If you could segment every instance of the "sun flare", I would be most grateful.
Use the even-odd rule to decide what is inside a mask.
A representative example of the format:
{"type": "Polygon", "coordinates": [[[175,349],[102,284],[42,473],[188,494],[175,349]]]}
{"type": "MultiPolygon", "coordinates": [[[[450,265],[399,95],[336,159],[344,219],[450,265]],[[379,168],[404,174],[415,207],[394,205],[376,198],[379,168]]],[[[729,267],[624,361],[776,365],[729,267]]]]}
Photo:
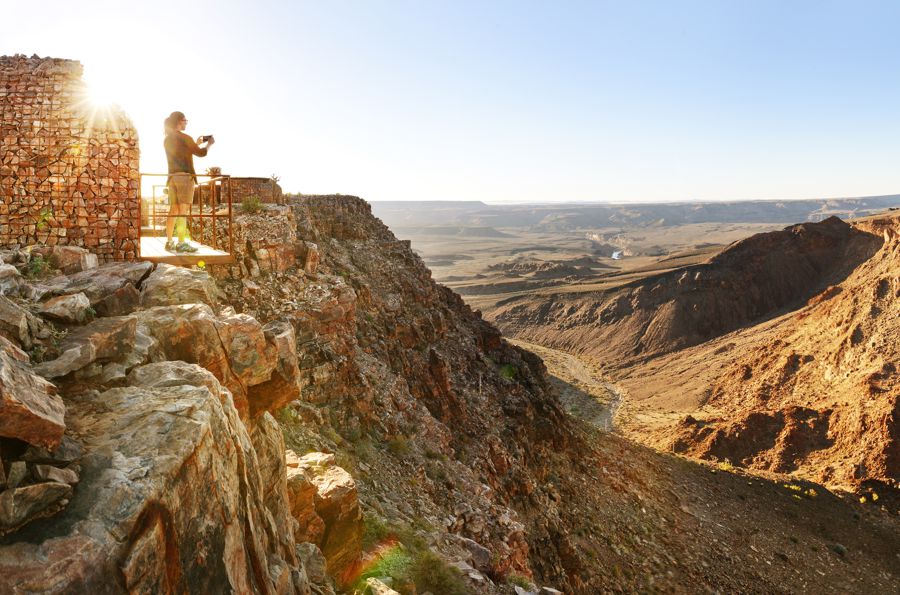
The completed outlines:
{"type": "Polygon", "coordinates": [[[116,100],[116,91],[113,84],[102,79],[87,79],[85,86],[86,101],[96,108],[107,108],[114,104],[116,100]]]}

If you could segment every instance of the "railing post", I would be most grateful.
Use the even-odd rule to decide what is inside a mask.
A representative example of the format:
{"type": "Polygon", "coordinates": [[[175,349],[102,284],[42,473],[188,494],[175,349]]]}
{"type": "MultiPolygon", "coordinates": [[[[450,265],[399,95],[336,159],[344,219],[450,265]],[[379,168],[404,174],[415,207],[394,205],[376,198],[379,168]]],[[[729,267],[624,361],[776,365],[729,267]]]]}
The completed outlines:
{"type": "Polygon", "coordinates": [[[210,180],[210,197],[211,211],[212,219],[211,217],[212,233],[212,248],[217,249],[217,245],[216,216],[215,195],[217,183],[215,179],[210,180]]]}

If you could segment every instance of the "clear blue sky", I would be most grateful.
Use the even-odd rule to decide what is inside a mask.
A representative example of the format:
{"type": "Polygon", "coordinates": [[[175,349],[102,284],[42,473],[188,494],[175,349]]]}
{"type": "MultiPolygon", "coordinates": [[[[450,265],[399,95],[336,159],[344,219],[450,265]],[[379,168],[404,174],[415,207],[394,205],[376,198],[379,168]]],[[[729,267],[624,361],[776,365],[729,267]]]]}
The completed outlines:
{"type": "Polygon", "coordinates": [[[157,1],[153,2],[45,1],[38,4],[3,0],[0,54],[22,53],[81,59],[89,79],[131,113],[141,136],[143,170],[162,169],[161,121],[174,108],[187,112],[192,134],[215,133],[218,143],[204,163],[238,175],[280,175],[285,191],[354,193],[370,200],[478,199],[490,202],[692,200],[759,198],[782,199],[900,193],[900,2],[626,1],[608,2],[442,1],[157,1]]]}

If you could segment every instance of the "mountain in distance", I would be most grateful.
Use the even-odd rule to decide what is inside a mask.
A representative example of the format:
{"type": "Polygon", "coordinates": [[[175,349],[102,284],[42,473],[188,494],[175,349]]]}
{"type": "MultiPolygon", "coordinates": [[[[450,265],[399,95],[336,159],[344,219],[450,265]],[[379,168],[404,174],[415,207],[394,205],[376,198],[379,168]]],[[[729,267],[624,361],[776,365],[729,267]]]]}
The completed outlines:
{"type": "Polygon", "coordinates": [[[660,225],[668,226],[698,223],[776,223],[785,224],[808,221],[818,221],[834,216],[849,218],[864,216],[900,205],[900,194],[868,197],[774,201],[761,200],[743,201],[614,204],[607,203],[535,204],[490,205],[476,201],[377,201],[371,203],[373,213],[393,229],[401,228],[405,231],[411,228],[437,225],[488,226],[498,228],[527,228],[533,231],[560,231],[627,226],[660,225]]]}

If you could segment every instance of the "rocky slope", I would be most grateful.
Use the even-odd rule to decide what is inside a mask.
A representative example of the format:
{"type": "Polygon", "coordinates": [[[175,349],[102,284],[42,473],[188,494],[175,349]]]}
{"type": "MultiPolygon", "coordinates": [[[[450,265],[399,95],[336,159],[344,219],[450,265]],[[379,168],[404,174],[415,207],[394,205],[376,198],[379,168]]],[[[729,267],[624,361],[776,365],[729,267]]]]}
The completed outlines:
{"type": "MultiPolygon", "coordinates": [[[[467,592],[512,592],[509,581],[533,581],[570,593],[652,589],[694,589],[699,583],[711,589],[785,591],[784,581],[826,591],[865,583],[879,590],[898,584],[891,553],[899,542],[895,522],[877,510],[861,512],[817,486],[794,486],[820,495],[794,499],[794,492],[768,480],[749,480],[736,476],[711,474],[703,467],[665,457],[610,436],[594,433],[563,414],[539,359],[510,345],[452,292],[434,283],[420,259],[373,216],[365,202],[352,197],[305,197],[285,208],[239,217],[234,224],[243,251],[236,267],[212,271],[229,303],[263,321],[289,320],[297,330],[303,397],[278,415],[290,448],[331,452],[356,479],[365,520],[361,566],[338,578],[344,585],[377,573],[392,575],[398,591],[467,592]],[[425,549],[463,571],[464,587],[436,587],[414,572],[427,567],[425,549]],[[854,557],[853,571],[833,566],[833,541],[866,554],[854,557]],[[763,552],[750,535],[788,545],[801,540],[805,548],[778,545],[778,555],[763,552]],[[301,268],[283,268],[272,255],[288,253],[291,245],[301,268]],[[827,535],[817,519],[838,518],[827,535]],[[412,565],[398,572],[398,560],[412,565]],[[797,521],[802,509],[809,519],[797,521]]],[[[831,222],[822,227],[855,246],[859,235],[831,222]]]]}
{"type": "Polygon", "coordinates": [[[857,221],[854,228],[878,241],[879,249],[848,276],[810,299],[804,307],[762,326],[726,336],[708,346],[718,351],[716,373],[697,372],[694,384],[708,395],[703,411],[679,423],[677,434],[666,439],[671,448],[702,457],[723,459],[756,468],[798,473],[817,481],[886,496],[900,487],[900,375],[897,368],[900,357],[900,282],[896,273],[900,255],[900,217],[884,216],[857,221]]]}
{"type": "Polygon", "coordinates": [[[510,335],[575,353],[586,353],[615,367],[631,365],[648,358],[697,344],[793,307],[837,281],[877,250],[881,240],[833,217],[821,222],[796,225],[782,231],[760,234],[735,243],[703,264],[678,268],[669,272],[644,278],[607,292],[576,293],[569,291],[550,296],[523,296],[507,299],[489,313],[489,319],[510,335]]]}
{"type": "MultiPolygon", "coordinates": [[[[300,372],[308,381],[302,403],[293,407],[282,417],[290,443],[298,449],[315,448],[340,452],[360,475],[370,516],[407,527],[428,526],[428,541],[446,534],[474,542],[478,552],[491,552],[472,572],[484,581],[517,573],[530,577],[535,567],[554,569],[550,576],[565,580],[565,566],[558,553],[565,541],[555,509],[531,506],[514,509],[511,500],[530,497],[538,503],[548,498],[534,474],[546,466],[548,453],[567,447],[571,432],[554,396],[548,392],[540,360],[501,341],[499,333],[471,312],[456,294],[434,283],[424,263],[369,212],[369,205],[353,197],[313,197],[294,204],[290,215],[272,210],[265,215],[239,217],[235,231],[242,239],[242,262],[231,270],[213,270],[229,302],[263,320],[288,319],[297,329],[303,359],[300,372]],[[268,255],[294,242],[305,272],[282,273],[268,264],[268,255]],[[544,539],[549,545],[538,554],[530,549],[525,532],[544,539]],[[388,480],[379,488],[373,467],[383,465],[388,480]],[[296,228],[296,235],[278,227],[288,216],[296,228]],[[393,453],[401,461],[379,460],[378,451],[393,453]],[[366,499],[366,490],[379,493],[378,499],[366,499]]],[[[458,557],[471,557],[458,539],[453,549],[458,557]]]]}

